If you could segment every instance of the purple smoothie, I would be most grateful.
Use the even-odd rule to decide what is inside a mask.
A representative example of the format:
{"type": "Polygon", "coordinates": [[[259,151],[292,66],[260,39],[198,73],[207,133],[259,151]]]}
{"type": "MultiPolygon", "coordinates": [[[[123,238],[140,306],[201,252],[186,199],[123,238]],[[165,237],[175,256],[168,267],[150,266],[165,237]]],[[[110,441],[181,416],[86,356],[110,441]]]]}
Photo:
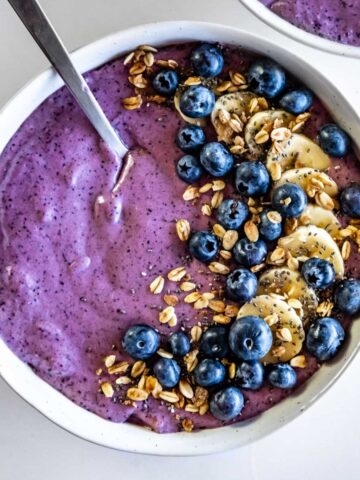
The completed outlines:
{"type": "MultiPolygon", "coordinates": [[[[120,58],[87,74],[86,78],[106,114],[130,148],[135,147],[135,163],[116,200],[108,201],[118,173],[118,162],[106,149],[65,88],[54,93],[27,119],[11,140],[1,156],[0,190],[2,207],[0,221],[1,248],[0,335],[16,355],[31,367],[36,374],[78,405],[104,418],[117,422],[127,421],[148,426],[159,432],[177,432],[182,418],[190,416],[186,411],[175,410],[152,398],[134,405],[124,405],[125,389],[120,389],[111,401],[99,393],[99,377],[94,373],[102,364],[102,358],[113,351],[119,360],[132,360],[121,351],[120,339],[130,324],[147,323],[160,331],[164,341],[175,330],[158,322],[158,313],[164,306],[160,297],[149,293],[149,284],[159,274],[166,275],[172,268],[184,265],[196,283],[205,291],[223,286],[224,278],[212,275],[203,264],[189,258],[185,244],[178,239],[175,230],[175,219],[186,218],[197,229],[205,229],[215,221],[202,215],[198,205],[183,201],[182,196],[186,186],[175,174],[175,163],[183,154],[175,145],[176,132],[183,123],[176,111],[169,106],[146,103],[137,111],[123,110],[120,100],[133,94],[128,82],[128,70],[120,58]]],[[[257,392],[244,392],[246,403],[239,420],[245,420],[264,411],[287,396],[288,392],[265,385],[257,392]]],[[[356,157],[351,153],[344,159],[333,161],[333,166],[341,165],[341,170],[332,169],[331,174],[341,187],[351,180],[360,180],[356,157]]],[[[199,321],[210,322],[209,312],[198,311],[182,302],[176,308],[179,328],[187,330],[199,321]]],[[[229,67],[243,72],[254,56],[239,49],[224,47],[225,66],[224,77],[229,67]]],[[[315,100],[305,134],[312,138],[316,137],[319,127],[331,119],[319,101],[315,100]]],[[[175,59],[183,69],[187,67],[192,44],[163,48],[156,58],[175,59]]],[[[195,428],[217,427],[223,424],[210,415],[191,414],[195,428]]],[[[308,367],[298,371],[298,385],[304,383],[318,368],[317,360],[307,355],[308,367]]],[[[358,255],[354,253],[347,265],[349,275],[358,276],[358,255]]],[[[179,294],[176,284],[167,281],[164,292],[179,294]]],[[[209,128],[208,139],[215,138],[215,132],[209,128]]],[[[232,187],[228,187],[227,194],[233,195],[232,187]]],[[[343,319],[346,327],[349,319],[343,319]]]]}
{"type": "Polygon", "coordinates": [[[276,14],[298,27],[306,31],[334,41],[354,46],[360,46],[360,0],[261,0],[259,0],[276,14]]]}

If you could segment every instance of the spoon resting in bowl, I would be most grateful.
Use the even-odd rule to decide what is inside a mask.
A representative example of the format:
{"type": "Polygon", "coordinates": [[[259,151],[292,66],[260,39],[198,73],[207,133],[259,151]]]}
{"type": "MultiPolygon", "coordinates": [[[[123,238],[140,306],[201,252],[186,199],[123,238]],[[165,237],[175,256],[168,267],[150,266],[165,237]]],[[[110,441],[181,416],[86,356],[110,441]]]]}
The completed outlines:
{"type": "Polygon", "coordinates": [[[85,114],[92,125],[109,148],[117,157],[119,162],[119,170],[118,179],[114,187],[113,192],[118,191],[120,186],[133,163],[133,160],[127,148],[122,142],[86,83],[84,78],[76,68],[72,61],[68,52],[49,20],[36,0],[8,0],[10,4],[52,65],[61,77],[78,104],[85,114]]]}

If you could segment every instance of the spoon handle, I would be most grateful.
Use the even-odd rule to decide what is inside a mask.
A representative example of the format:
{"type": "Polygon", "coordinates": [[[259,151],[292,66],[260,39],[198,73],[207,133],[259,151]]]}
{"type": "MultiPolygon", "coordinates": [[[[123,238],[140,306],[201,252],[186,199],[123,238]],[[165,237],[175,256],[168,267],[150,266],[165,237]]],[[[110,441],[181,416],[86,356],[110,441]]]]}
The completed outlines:
{"type": "Polygon", "coordinates": [[[92,124],[107,145],[121,158],[127,153],[127,149],[121,141],[86,83],[82,75],[76,69],[64,45],[36,0],[8,0],[10,4],[52,65],[64,81],[77,102],[92,124]]]}

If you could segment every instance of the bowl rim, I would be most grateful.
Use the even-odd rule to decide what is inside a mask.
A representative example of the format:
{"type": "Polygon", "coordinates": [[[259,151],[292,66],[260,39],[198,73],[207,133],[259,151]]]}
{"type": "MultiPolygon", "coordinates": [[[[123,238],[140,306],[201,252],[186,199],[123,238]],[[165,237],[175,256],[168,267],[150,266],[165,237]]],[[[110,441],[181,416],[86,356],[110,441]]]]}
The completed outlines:
{"type": "Polygon", "coordinates": [[[306,31],[286,20],[276,14],[258,0],[239,0],[251,13],[271,27],[283,34],[295,40],[313,48],[319,50],[336,55],[352,58],[360,58],[360,47],[345,44],[328,39],[306,31]]]}
{"type": "MultiPolygon", "coordinates": [[[[31,405],[57,425],[79,437],[100,445],[128,452],[160,455],[187,456],[210,454],[246,445],[271,433],[292,420],[308,408],[332,386],[351,362],[359,349],[360,322],[357,322],[356,337],[344,351],[342,360],[333,365],[322,365],[322,375],[291,396],[286,401],[271,408],[272,415],[265,413],[250,420],[229,426],[192,433],[181,432],[160,435],[145,428],[126,423],[120,424],[106,420],[78,406],[41,379],[8,348],[4,341],[0,339],[0,375],[12,389],[31,405]]],[[[156,46],[189,41],[218,41],[238,45],[270,55],[277,60],[281,55],[288,56],[286,68],[302,75],[308,70],[321,86],[321,93],[326,101],[326,95],[331,95],[332,101],[338,102],[339,109],[334,107],[334,111],[354,134],[360,138],[360,128],[357,114],[341,92],[317,69],[289,50],[261,36],[239,29],[214,23],[186,21],[157,22],[133,27],[109,35],[75,51],[71,56],[79,69],[83,72],[99,66],[143,43],[151,43],[156,46]],[[341,114],[341,106],[345,107],[346,115],[341,114]],[[348,115],[352,120],[347,122],[348,115]]],[[[0,111],[0,153],[27,116],[49,95],[64,84],[52,68],[48,68],[22,88],[0,111]],[[14,114],[24,120],[15,119],[16,129],[8,127],[14,114]],[[33,94],[38,96],[34,107],[33,94]]]]}

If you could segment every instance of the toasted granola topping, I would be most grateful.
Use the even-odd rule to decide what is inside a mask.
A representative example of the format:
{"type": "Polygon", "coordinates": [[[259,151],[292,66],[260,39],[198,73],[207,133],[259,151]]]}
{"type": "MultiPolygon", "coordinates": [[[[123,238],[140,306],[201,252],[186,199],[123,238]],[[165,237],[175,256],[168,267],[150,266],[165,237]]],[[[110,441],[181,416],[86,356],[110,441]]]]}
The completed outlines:
{"type": "Polygon", "coordinates": [[[176,223],[176,231],[178,236],[181,241],[186,241],[189,239],[190,233],[190,225],[187,219],[179,219],[176,223]]]}
{"type": "Polygon", "coordinates": [[[192,282],[185,281],[181,283],[180,286],[181,291],[186,292],[194,290],[196,288],[196,284],[192,282]]]}
{"type": "Polygon", "coordinates": [[[181,379],[179,383],[179,388],[180,392],[184,397],[188,399],[192,399],[194,395],[194,392],[192,387],[188,381],[184,379],[181,379]]]}
{"type": "Polygon", "coordinates": [[[141,376],[144,371],[146,367],[146,363],[144,361],[140,361],[140,360],[134,363],[131,370],[131,376],[134,378],[141,376]]]}
{"type": "Polygon", "coordinates": [[[148,392],[142,389],[136,387],[132,387],[127,390],[127,398],[134,401],[143,401],[147,400],[149,394],[148,393],[148,392]]]}
{"type": "Polygon", "coordinates": [[[174,294],[165,294],[163,297],[164,302],[168,305],[171,306],[175,307],[179,302],[179,298],[174,294]]]}
{"type": "Polygon", "coordinates": [[[173,354],[170,352],[169,352],[162,348],[160,348],[157,350],[157,354],[163,358],[167,358],[169,359],[173,358],[173,354]]]}
{"type": "Polygon", "coordinates": [[[230,364],[228,368],[228,374],[230,379],[234,379],[236,374],[236,364],[234,363],[230,363],[230,364]]]}
{"type": "Polygon", "coordinates": [[[239,236],[237,231],[235,230],[229,230],[225,232],[225,233],[222,240],[224,250],[231,250],[234,246],[238,240],[239,236]]]}
{"type": "Polygon", "coordinates": [[[149,287],[150,288],[150,292],[154,294],[160,294],[162,291],[164,287],[165,280],[164,279],[161,275],[159,275],[152,281],[149,287]]]}
{"type": "Polygon", "coordinates": [[[218,313],[223,313],[225,310],[226,306],[224,302],[220,300],[210,300],[209,303],[209,308],[214,311],[218,313]]]}
{"type": "Polygon", "coordinates": [[[240,308],[236,305],[227,305],[225,309],[225,315],[232,318],[237,316],[239,309],[240,308]]]}
{"type": "Polygon", "coordinates": [[[209,270],[213,273],[224,275],[227,275],[230,271],[229,267],[219,262],[211,262],[209,265],[209,270]]]}
{"type": "Polygon", "coordinates": [[[185,431],[189,433],[193,430],[193,423],[191,419],[186,418],[182,420],[182,426],[184,430],[185,431]]]}
{"type": "Polygon", "coordinates": [[[222,202],[224,197],[223,192],[221,191],[215,191],[215,192],[211,199],[211,207],[214,208],[218,208],[222,202]]]}
{"type": "Polygon", "coordinates": [[[304,355],[299,355],[294,357],[290,360],[290,364],[292,367],[301,368],[305,368],[307,367],[307,363],[306,358],[304,355]]]}
{"type": "Polygon", "coordinates": [[[103,382],[100,386],[102,392],[106,398],[112,398],[114,394],[114,391],[112,386],[111,383],[107,382],[103,382]]]}
{"type": "Polygon", "coordinates": [[[137,109],[141,107],[143,102],[140,94],[138,94],[138,95],[122,99],[122,103],[123,107],[127,110],[133,110],[137,109]]]}
{"type": "Polygon", "coordinates": [[[198,325],[194,325],[191,329],[190,333],[192,341],[194,342],[198,342],[200,339],[202,335],[202,328],[198,325]]]}
{"type": "Polygon", "coordinates": [[[201,210],[202,214],[206,216],[211,216],[212,214],[212,209],[209,204],[206,203],[202,205],[201,210]]]}
{"type": "Polygon", "coordinates": [[[175,310],[174,307],[170,306],[167,307],[159,313],[159,321],[164,324],[170,322],[170,320],[174,317],[176,318],[175,310]]]}
{"type": "Polygon", "coordinates": [[[351,252],[351,245],[349,241],[347,240],[345,240],[342,245],[341,249],[341,253],[342,257],[344,260],[348,260],[350,256],[351,252]]]}
{"type": "Polygon", "coordinates": [[[216,236],[222,239],[225,235],[226,231],[220,224],[214,224],[213,227],[213,231],[216,236]]]}
{"type": "Polygon", "coordinates": [[[250,241],[255,242],[259,239],[259,233],[257,225],[251,220],[250,220],[246,222],[244,226],[244,232],[247,237],[250,241]]]}
{"type": "Polygon", "coordinates": [[[282,172],[281,164],[278,162],[272,162],[269,167],[269,172],[271,177],[273,181],[277,181],[280,180],[282,172]]]}
{"type": "Polygon", "coordinates": [[[159,398],[169,403],[175,403],[179,401],[179,397],[175,392],[169,391],[161,391],[159,394],[159,398]]]}
{"type": "Polygon", "coordinates": [[[270,222],[277,224],[282,222],[282,218],[280,213],[276,211],[269,211],[267,214],[267,218],[268,218],[270,222]]]}
{"type": "Polygon", "coordinates": [[[183,195],[183,199],[186,201],[190,201],[195,199],[199,197],[200,195],[198,188],[191,185],[189,185],[186,189],[183,195]]]}
{"type": "Polygon", "coordinates": [[[104,364],[106,368],[110,368],[111,367],[115,364],[116,360],[116,356],[113,354],[109,355],[104,358],[104,364]]]}
{"type": "Polygon", "coordinates": [[[170,281],[178,282],[179,281],[183,278],[184,278],[186,274],[186,270],[185,267],[180,266],[170,271],[167,276],[170,281]]]}
{"type": "Polygon", "coordinates": [[[189,373],[193,371],[196,367],[198,363],[198,359],[197,358],[199,352],[200,351],[196,349],[192,351],[185,355],[184,360],[187,370],[189,373]]]}
{"type": "Polygon", "coordinates": [[[215,323],[225,325],[230,323],[231,322],[231,318],[223,314],[218,314],[213,316],[213,320],[215,323]]]}
{"type": "Polygon", "coordinates": [[[125,361],[122,361],[122,362],[115,364],[108,368],[108,372],[110,375],[117,374],[125,373],[128,369],[129,367],[129,363],[125,361]]]}

